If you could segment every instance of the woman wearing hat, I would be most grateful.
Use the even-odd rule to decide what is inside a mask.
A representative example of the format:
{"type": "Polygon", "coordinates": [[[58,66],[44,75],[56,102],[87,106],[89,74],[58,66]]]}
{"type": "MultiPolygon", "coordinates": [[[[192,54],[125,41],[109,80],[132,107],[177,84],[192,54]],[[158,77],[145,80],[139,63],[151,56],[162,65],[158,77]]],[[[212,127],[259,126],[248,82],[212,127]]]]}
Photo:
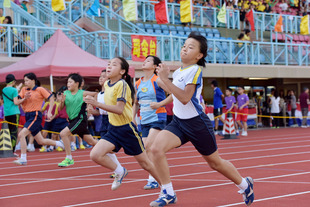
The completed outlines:
{"type": "MultiPolygon", "coordinates": [[[[14,75],[9,73],[6,77],[6,87],[3,88],[2,93],[4,104],[3,103],[4,108],[4,112],[5,120],[12,123],[17,124],[19,123],[19,118],[20,112],[19,107],[18,105],[22,103],[26,98],[22,99],[18,99],[18,89],[16,88],[20,88],[21,84],[19,87],[15,88],[16,80],[14,75]]],[[[10,133],[13,150],[14,153],[17,138],[18,126],[16,125],[8,124],[10,133]]]]}

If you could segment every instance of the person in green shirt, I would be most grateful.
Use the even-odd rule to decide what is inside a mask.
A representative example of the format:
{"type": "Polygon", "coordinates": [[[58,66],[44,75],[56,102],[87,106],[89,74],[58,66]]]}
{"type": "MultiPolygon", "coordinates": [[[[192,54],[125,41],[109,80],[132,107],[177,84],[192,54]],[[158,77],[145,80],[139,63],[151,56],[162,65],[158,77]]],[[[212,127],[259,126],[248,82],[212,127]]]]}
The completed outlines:
{"type": "Polygon", "coordinates": [[[14,152],[16,144],[18,131],[18,126],[20,113],[19,106],[25,99],[19,99],[18,96],[18,90],[22,86],[20,85],[19,84],[18,89],[13,86],[16,84],[16,80],[14,75],[9,73],[6,77],[6,87],[3,88],[2,93],[4,104],[4,112],[5,120],[11,123],[15,123],[14,124],[8,124],[10,133],[13,151],[14,152]]]}

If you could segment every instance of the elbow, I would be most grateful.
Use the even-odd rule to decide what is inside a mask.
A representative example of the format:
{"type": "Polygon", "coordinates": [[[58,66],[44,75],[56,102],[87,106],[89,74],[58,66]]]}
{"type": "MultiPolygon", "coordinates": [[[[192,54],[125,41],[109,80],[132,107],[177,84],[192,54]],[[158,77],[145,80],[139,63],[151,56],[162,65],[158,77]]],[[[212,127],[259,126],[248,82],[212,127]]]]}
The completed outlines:
{"type": "Polygon", "coordinates": [[[124,114],[123,113],[123,109],[121,110],[119,110],[115,111],[115,114],[120,115],[124,114]]]}
{"type": "Polygon", "coordinates": [[[187,98],[185,98],[179,101],[184,105],[185,105],[191,100],[187,98]]]}

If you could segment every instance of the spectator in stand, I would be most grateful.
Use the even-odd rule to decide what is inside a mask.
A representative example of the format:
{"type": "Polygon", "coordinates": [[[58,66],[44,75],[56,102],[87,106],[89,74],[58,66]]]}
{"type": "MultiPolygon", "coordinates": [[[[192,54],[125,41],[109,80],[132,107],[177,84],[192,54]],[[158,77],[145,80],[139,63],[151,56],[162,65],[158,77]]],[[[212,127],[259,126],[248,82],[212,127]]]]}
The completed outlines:
{"type": "Polygon", "coordinates": [[[244,24],[246,13],[247,13],[245,7],[243,3],[241,10],[240,11],[240,19],[241,31],[245,30],[244,29],[244,24]]]}
{"type": "Polygon", "coordinates": [[[265,4],[261,1],[259,1],[257,6],[256,9],[258,12],[265,12],[266,8],[265,4]]]}
{"type": "Polygon", "coordinates": [[[243,40],[246,41],[251,41],[251,40],[250,36],[251,32],[249,29],[245,29],[244,32],[244,36],[243,40]]]}
{"type": "Polygon", "coordinates": [[[273,122],[272,126],[274,126],[271,128],[279,128],[280,124],[280,120],[279,118],[275,118],[275,117],[281,115],[279,114],[280,112],[280,98],[277,91],[275,89],[271,89],[273,90],[271,91],[273,95],[270,99],[271,110],[271,114],[273,118],[273,122]]]}
{"type": "Polygon", "coordinates": [[[0,8],[0,22],[2,25],[5,18],[3,15],[3,8],[0,8]]]}
{"type": "MultiPolygon", "coordinates": [[[[237,54],[240,50],[243,45],[243,43],[242,42],[238,42],[236,46],[235,44],[235,54],[237,54]]],[[[244,41],[244,33],[240,33],[237,39],[237,41],[244,41]]],[[[240,55],[237,55],[235,61],[237,64],[238,62],[238,56],[240,55]]]]}
{"type": "Polygon", "coordinates": [[[295,114],[297,107],[296,101],[296,97],[294,91],[295,90],[290,90],[290,97],[289,101],[290,99],[291,111],[291,117],[293,117],[293,123],[292,127],[296,127],[298,126],[296,121],[295,114]]]}
{"type": "Polygon", "coordinates": [[[286,1],[287,0],[282,0],[281,3],[282,4],[279,4],[280,9],[281,7],[282,12],[284,12],[288,11],[289,6],[288,5],[286,1]]]}
{"type": "Polygon", "coordinates": [[[305,87],[303,90],[303,92],[300,96],[299,98],[301,111],[302,113],[303,119],[301,127],[303,128],[307,128],[308,127],[307,124],[308,109],[309,101],[309,88],[305,87]]]}
{"type": "Polygon", "coordinates": [[[263,12],[268,13],[272,13],[272,9],[270,5],[267,3],[266,6],[265,11],[263,12]]]}

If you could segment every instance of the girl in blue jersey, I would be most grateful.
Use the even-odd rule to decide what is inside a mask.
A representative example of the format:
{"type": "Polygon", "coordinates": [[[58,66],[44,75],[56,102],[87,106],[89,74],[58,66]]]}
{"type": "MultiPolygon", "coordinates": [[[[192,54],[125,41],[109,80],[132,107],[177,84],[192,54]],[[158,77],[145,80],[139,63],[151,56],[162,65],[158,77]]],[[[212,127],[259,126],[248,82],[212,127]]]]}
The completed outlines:
{"type": "MultiPolygon", "coordinates": [[[[166,98],[164,90],[160,87],[163,85],[159,79],[155,71],[161,62],[159,58],[155,56],[148,56],[145,60],[142,66],[142,69],[145,75],[137,81],[135,85],[136,93],[136,97],[135,102],[133,108],[133,121],[135,124],[135,119],[139,106],[140,108],[140,114],[142,134],[142,139],[146,149],[149,158],[151,159],[149,149],[158,133],[165,128],[167,118],[167,114],[166,110],[164,106],[154,109],[151,107],[151,103],[163,101],[166,98]]],[[[150,175],[149,176],[148,183],[144,187],[146,190],[158,188],[159,186],[157,181],[150,175]]]]}
{"type": "Polygon", "coordinates": [[[159,133],[151,147],[152,158],[157,170],[162,186],[162,192],[160,197],[156,200],[150,203],[151,206],[164,206],[176,202],[176,196],[170,178],[169,169],[165,153],[190,141],[207,162],[211,168],[217,171],[235,183],[240,189],[239,193],[243,194],[244,200],[248,206],[254,201],[253,184],[253,180],[249,177],[245,178],[241,177],[238,171],[230,162],[223,159],[219,156],[215,137],[212,124],[207,115],[203,113],[203,109],[199,102],[200,95],[202,90],[203,81],[201,68],[205,66],[205,58],[207,54],[207,39],[198,33],[192,32],[189,36],[181,50],[182,67],[175,71],[173,75],[173,82],[170,81],[168,77],[170,70],[162,64],[158,67],[158,73],[161,80],[172,95],[174,107],[173,108],[174,115],[173,120],[166,128],[159,133]]]}
{"type": "Polygon", "coordinates": [[[110,79],[104,84],[105,90],[104,103],[100,103],[92,97],[86,97],[85,102],[102,109],[108,112],[109,126],[109,130],[93,148],[90,154],[92,160],[102,166],[114,171],[116,175],[111,189],[115,190],[119,188],[123,179],[127,175],[127,171],[125,168],[117,166],[106,154],[112,151],[117,153],[122,147],[127,155],[134,156],[142,168],[151,173],[154,178],[158,180],[154,165],[149,159],[145,151],[142,140],[137,131],[137,130],[132,121],[132,103],[134,99],[134,88],[131,82],[131,78],[128,74],[129,68],[129,63],[123,58],[119,57],[111,60],[106,70],[107,77],[110,79]]]}

